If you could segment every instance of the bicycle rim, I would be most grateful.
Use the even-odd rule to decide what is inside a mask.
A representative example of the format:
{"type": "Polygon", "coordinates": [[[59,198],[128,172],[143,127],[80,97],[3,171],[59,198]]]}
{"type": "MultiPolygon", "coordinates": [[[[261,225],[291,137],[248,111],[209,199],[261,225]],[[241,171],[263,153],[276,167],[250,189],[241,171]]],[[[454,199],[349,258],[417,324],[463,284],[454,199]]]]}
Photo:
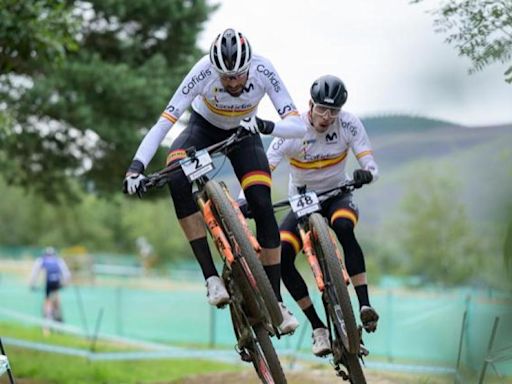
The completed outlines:
{"type": "Polygon", "coordinates": [[[313,238],[317,246],[317,256],[319,259],[326,284],[326,288],[327,300],[337,302],[329,302],[330,308],[329,313],[333,323],[340,335],[346,335],[347,342],[345,346],[348,352],[358,355],[360,347],[360,338],[352,307],[348,290],[343,278],[342,265],[336,254],[336,246],[333,242],[325,218],[317,213],[310,215],[309,222],[310,228],[313,234],[313,238]],[[340,321],[340,310],[341,312],[342,321],[340,321]]]}
{"type": "Polygon", "coordinates": [[[255,251],[245,233],[235,210],[228,199],[225,191],[218,182],[211,180],[205,186],[206,191],[214,206],[221,220],[221,225],[223,226],[230,241],[234,245],[233,250],[239,249],[239,254],[242,256],[236,260],[233,266],[233,271],[237,284],[239,284],[243,295],[250,312],[253,316],[258,317],[265,312],[265,307],[271,322],[276,328],[282,323],[283,319],[279,305],[270,283],[261,263],[255,251]],[[264,309],[260,303],[263,303],[264,309]]]}

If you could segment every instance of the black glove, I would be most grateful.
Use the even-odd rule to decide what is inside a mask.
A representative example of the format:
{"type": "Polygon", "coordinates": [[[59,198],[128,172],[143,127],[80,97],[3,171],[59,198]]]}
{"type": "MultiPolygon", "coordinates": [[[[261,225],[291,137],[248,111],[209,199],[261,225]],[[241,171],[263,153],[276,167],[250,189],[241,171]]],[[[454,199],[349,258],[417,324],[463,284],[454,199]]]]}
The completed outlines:
{"type": "Polygon", "coordinates": [[[266,120],[261,119],[257,117],[256,118],[257,124],[259,132],[265,135],[270,135],[273,131],[275,126],[274,122],[266,120]]]}
{"type": "Polygon", "coordinates": [[[372,173],[370,171],[361,169],[358,169],[353,172],[353,179],[355,183],[354,187],[356,188],[360,188],[363,186],[362,185],[370,183],[372,181],[373,177],[372,173]]]}

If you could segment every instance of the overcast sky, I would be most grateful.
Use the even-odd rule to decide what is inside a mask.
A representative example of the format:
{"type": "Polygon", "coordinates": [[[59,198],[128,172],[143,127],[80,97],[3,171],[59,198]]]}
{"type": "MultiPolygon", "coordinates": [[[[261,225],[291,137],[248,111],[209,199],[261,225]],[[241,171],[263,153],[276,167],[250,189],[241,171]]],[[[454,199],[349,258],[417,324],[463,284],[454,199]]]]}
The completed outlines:
{"type": "MultiPolygon", "coordinates": [[[[284,81],[298,108],[304,110],[309,99],[309,85],[319,76],[330,73],[343,79],[348,89],[349,97],[345,109],[362,117],[385,113],[406,113],[444,119],[470,126],[505,123],[512,123],[512,86],[504,82],[505,65],[495,65],[473,75],[467,75],[468,60],[457,56],[455,48],[444,42],[444,35],[433,32],[433,16],[424,12],[435,5],[436,1],[426,0],[425,4],[413,5],[407,0],[272,0],[244,1],[238,0],[219,0],[220,8],[212,15],[200,37],[200,47],[207,50],[216,34],[228,27],[237,28],[247,36],[255,52],[271,60],[284,81]]],[[[275,119],[276,114],[267,96],[259,109],[260,116],[275,119]]]]}

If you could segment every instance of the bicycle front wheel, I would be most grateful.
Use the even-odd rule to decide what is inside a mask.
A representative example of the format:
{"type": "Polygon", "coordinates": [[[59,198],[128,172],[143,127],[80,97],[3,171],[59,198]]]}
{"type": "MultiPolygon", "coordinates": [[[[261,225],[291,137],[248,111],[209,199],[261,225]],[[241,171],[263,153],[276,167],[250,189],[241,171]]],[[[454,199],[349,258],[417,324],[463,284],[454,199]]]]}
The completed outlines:
{"type": "Polygon", "coordinates": [[[347,287],[344,281],[341,262],[337,256],[335,247],[337,246],[332,240],[329,232],[329,228],[324,217],[317,213],[313,213],[309,218],[309,223],[321,269],[324,276],[325,285],[325,289],[324,293],[327,297],[329,307],[329,313],[334,325],[342,339],[344,345],[348,352],[357,356],[360,348],[360,338],[351,303],[347,287]]]}
{"type": "Polygon", "coordinates": [[[280,308],[272,287],[255,251],[246,234],[235,210],[227,196],[227,192],[217,181],[209,180],[205,187],[207,194],[212,201],[216,211],[220,219],[220,223],[225,230],[234,252],[239,253],[240,257],[236,259],[233,268],[234,274],[237,284],[239,284],[246,303],[252,316],[259,317],[265,308],[261,308],[259,301],[263,300],[263,304],[266,308],[272,324],[277,327],[281,324],[283,320],[280,308]]]}

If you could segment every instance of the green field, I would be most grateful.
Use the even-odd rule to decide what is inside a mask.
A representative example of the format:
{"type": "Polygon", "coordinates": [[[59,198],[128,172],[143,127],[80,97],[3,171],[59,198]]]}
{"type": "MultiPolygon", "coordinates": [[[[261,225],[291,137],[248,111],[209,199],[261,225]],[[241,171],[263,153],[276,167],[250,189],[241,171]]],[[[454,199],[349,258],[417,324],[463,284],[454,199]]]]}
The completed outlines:
{"type": "MultiPolygon", "coordinates": [[[[209,372],[225,371],[236,371],[241,369],[234,365],[203,360],[193,359],[180,359],[109,361],[93,361],[83,358],[39,351],[34,351],[16,347],[7,348],[10,363],[16,378],[29,378],[42,383],[62,384],[111,383],[153,383],[178,379],[188,376],[209,372]]],[[[86,339],[62,334],[54,333],[47,337],[43,336],[40,328],[0,323],[1,335],[22,340],[66,347],[87,349],[90,345],[90,341],[86,339]]],[[[111,352],[132,351],[133,347],[119,343],[115,343],[104,341],[98,341],[95,350],[99,352],[111,352]]]]}

